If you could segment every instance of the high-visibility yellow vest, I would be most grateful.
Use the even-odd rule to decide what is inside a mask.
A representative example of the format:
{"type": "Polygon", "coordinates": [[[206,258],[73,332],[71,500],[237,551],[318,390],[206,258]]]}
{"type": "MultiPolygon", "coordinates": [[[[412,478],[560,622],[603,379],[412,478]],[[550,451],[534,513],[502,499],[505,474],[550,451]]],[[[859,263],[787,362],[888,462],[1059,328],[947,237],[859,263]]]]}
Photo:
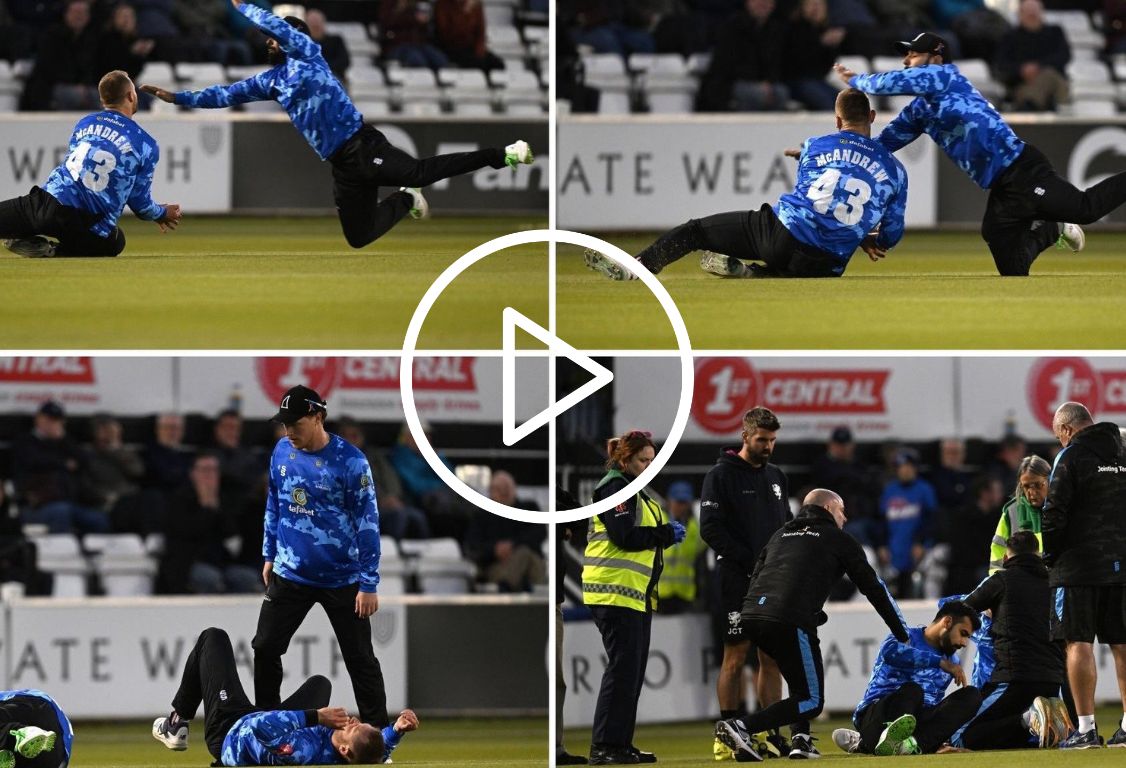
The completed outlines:
{"type": "Polygon", "coordinates": [[[663,566],[658,585],[658,595],[660,600],[677,598],[690,603],[694,601],[697,595],[696,572],[696,564],[705,546],[699,534],[699,526],[694,516],[689,516],[686,525],[686,537],[681,543],[665,549],[663,555],[663,566]]]}
{"type": "MultiPolygon", "coordinates": [[[[651,581],[658,553],[657,547],[640,551],[627,551],[612,543],[600,517],[594,516],[589,521],[582,580],[583,586],[584,604],[626,607],[641,612],[646,610],[646,594],[651,581]]],[[[636,527],[656,527],[666,522],[660,505],[643,493],[638,493],[636,509],[636,527]]],[[[599,483],[599,488],[612,479],[625,477],[618,470],[610,470],[599,483]]],[[[657,597],[655,589],[650,596],[650,608],[656,608],[657,597]]]]}

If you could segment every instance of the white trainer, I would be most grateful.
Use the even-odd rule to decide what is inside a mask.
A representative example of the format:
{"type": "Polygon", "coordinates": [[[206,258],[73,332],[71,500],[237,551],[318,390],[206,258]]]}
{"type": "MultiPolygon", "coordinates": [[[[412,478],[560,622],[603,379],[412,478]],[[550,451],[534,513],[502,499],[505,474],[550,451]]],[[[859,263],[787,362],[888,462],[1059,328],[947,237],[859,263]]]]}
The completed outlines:
{"type": "Polygon", "coordinates": [[[175,751],[185,751],[188,747],[188,733],[189,729],[187,723],[181,722],[174,730],[169,723],[169,716],[156,718],[152,726],[152,734],[154,738],[161,742],[169,749],[175,751]]]}
{"type": "Polygon", "coordinates": [[[638,280],[637,275],[621,266],[601,253],[592,249],[585,249],[584,254],[584,263],[588,268],[600,273],[611,280],[619,281],[638,280]]]}
{"type": "Polygon", "coordinates": [[[57,249],[57,245],[43,236],[35,236],[27,238],[1,240],[4,247],[18,255],[30,258],[38,258],[53,257],[57,249]]]}
{"type": "Polygon", "coordinates": [[[429,217],[429,205],[422,193],[420,188],[412,188],[402,187],[399,191],[408,193],[412,198],[412,206],[410,210],[410,216],[415,219],[424,219],[429,217]]]}
{"type": "Polygon", "coordinates": [[[1061,229],[1058,244],[1066,247],[1074,252],[1079,252],[1085,247],[1085,235],[1084,231],[1079,225],[1071,223],[1063,223],[1061,229]]]}
{"type": "Polygon", "coordinates": [[[844,728],[834,729],[832,736],[832,740],[836,746],[846,753],[853,754],[858,752],[861,744],[861,733],[855,730],[844,728]]]}
{"type": "Polygon", "coordinates": [[[505,147],[505,161],[506,165],[514,169],[518,164],[532,164],[534,161],[534,156],[530,146],[525,140],[519,140],[505,147]]]}

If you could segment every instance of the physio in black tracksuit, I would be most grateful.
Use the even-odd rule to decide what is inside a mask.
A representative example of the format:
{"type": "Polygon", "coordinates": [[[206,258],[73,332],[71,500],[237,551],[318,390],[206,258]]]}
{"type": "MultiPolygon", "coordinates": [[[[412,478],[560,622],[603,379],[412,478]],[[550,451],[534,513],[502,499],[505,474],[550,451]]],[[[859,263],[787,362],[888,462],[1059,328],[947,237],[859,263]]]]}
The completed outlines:
{"type": "MultiPolygon", "coordinates": [[[[909,638],[905,622],[887,588],[868,563],[860,543],[841,529],[847,519],[840,496],[831,491],[819,489],[809,492],[797,516],[774,534],[760,555],[743,608],[743,622],[752,640],[775,660],[788,687],[789,697],[744,718],[719,721],[716,735],[743,759],[761,759],[750,743],[749,735],[790,723],[806,723],[804,734],[808,735],[808,721],[821,713],[824,702],[824,671],[816,628],[828,620],[823,608],[833,584],[845,573],[868,599],[897,639],[904,643],[909,638]]],[[[795,728],[794,745],[809,743],[795,728]]]]}
{"type": "MultiPolygon", "coordinates": [[[[1126,445],[1116,424],[1105,422],[1095,424],[1088,409],[1078,402],[1061,404],[1053,417],[1053,432],[1064,448],[1057,456],[1049,480],[1048,496],[1042,511],[1043,550],[1057,615],[1061,622],[1054,639],[1067,641],[1067,672],[1078,715],[1076,741],[1060,746],[1096,746],[1099,738],[1094,719],[1094,696],[1097,678],[1094,650],[1094,639],[1111,646],[1122,697],[1126,701],[1126,514],[1122,513],[1126,492],[1126,445]]],[[[1126,745],[1126,729],[1120,727],[1107,741],[1115,746],[1126,745]]]]}
{"type": "Polygon", "coordinates": [[[743,418],[742,442],[740,446],[722,449],[718,461],[705,476],[701,497],[701,537],[717,555],[718,606],[713,612],[723,647],[723,657],[717,687],[721,718],[728,719],[742,714],[744,705],[743,686],[743,669],[749,654],[755,671],[754,684],[759,706],[764,708],[781,698],[781,678],[772,660],[759,657],[757,650],[753,652],[741,618],[742,606],[759,553],[773,534],[790,518],[787,478],[780,468],[769,463],[780,424],[774,413],[763,407],[754,407],[743,418]]]}
{"type": "Polygon", "coordinates": [[[964,601],[978,612],[992,611],[993,622],[990,631],[993,638],[996,664],[989,681],[982,690],[983,701],[976,715],[953,736],[953,743],[973,750],[1023,748],[1030,746],[1030,731],[1021,718],[1039,696],[1048,699],[1058,697],[1064,677],[1064,655],[1060,644],[1051,639],[1052,628],[1058,623],[1053,611],[1047,570],[1038,552],[1039,542],[1031,531],[1018,531],[1008,541],[1003,569],[986,579],[964,601]]]}

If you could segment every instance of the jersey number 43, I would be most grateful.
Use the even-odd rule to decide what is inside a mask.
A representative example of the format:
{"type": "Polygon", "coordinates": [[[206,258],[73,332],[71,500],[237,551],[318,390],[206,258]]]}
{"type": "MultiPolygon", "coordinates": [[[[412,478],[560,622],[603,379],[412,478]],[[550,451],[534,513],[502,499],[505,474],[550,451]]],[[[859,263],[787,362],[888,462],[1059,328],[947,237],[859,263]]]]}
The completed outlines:
{"type": "MultiPolygon", "coordinates": [[[[860,222],[864,212],[864,205],[871,197],[871,188],[865,181],[849,176],[843,185],[844,190],[849,193],[849,197],[843,202],[837,204],[833,209],[833,217],[843,224],[851,226],[860,222]]],[[[830,168],[819,176],[806,192],[806,196],[813,201],[813,210],[821,215],[828,212],[841,176],[841,170],[830,168]]]]}
{"type": "Polygon", "coordinates": [[[109,185],[110,175],[116,166],[117,159],[112,153],[101,149],[94,150],[91,155],[92,145],[86,142],[81,142],[67,157],[65,166],[72,178],[93,192],[101,192],[109,185]],[[85,164],[88,154],[93,166],[87,170],[85,164]]]}

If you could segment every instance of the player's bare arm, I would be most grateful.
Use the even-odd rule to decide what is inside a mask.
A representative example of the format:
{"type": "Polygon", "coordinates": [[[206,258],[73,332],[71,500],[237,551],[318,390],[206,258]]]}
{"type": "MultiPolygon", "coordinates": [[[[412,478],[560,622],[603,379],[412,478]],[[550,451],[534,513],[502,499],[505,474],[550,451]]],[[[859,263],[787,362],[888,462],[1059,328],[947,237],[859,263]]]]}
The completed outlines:
{"type": "Polygon", "coordinates": [[[848,85],[850,80],[858,74],[839,63],[834,63],[834,69],[845,85],[848,85]]]}
{"type": "Polygon", "coordinates": [[[347,725],[350,719],[345,709],[340,707],[326,707],[317,710],[318,724],[335,729],[340,729],[347,725]]]}
{"type": "Polygon", "coordinates": [[[410,709],[404,709],[399,715],[394,724],[395,730],[399,732],[407,732],[419,729],[419,720],[415,712],[410,709]]]}
{"type": "Polygon", "coordinates": [[[801,155],[801,149],[788,148],[784,150],[784,156],[799,160],[801,155]]]}
{"type": "Polygon", "coordinates": [[[954,677],[954,682],[960,687],[964,687],[967,682],[964,670],[961,666],[952,662],[947,659],[940,660],[940,667],[945,671],[954,677]]]}
{"type": "Polygon", "coordinates": [[[355,610],[358,617],[363,618],[367,618],[374,614],[378,609],[378,595],[373,592],[366,592],[358,591],[355,602],[355,610]]]}
{"type": "Polygon", "coordinates": [[[240,0],[231,0],[231,4],[236,10],[241,7],[244,3],[240,0]]]}
{"type": "Polygon", "coordinates": [[[871,261],[876,262],[885,257],[887,253],[886,249],[882,249],[876,245],[876,239],[874,234],[869,234],[860,244],[861,249],[867,254],[871,261]]]}
{"type": "Polygon", "coordinates": [[[141,91],[149,94],[167,103],[174,103],[174,93],[165,89],[156,86],[148,85],[142,85],[140,88],[141,91]]]}
{"type": "Polygon", "coordinates": [[[176,229],[182,217],[181,208],[179,204],[167,203],[163,205],[165,212],[163,216],[155,220],[162,233],[176,229]]]}

